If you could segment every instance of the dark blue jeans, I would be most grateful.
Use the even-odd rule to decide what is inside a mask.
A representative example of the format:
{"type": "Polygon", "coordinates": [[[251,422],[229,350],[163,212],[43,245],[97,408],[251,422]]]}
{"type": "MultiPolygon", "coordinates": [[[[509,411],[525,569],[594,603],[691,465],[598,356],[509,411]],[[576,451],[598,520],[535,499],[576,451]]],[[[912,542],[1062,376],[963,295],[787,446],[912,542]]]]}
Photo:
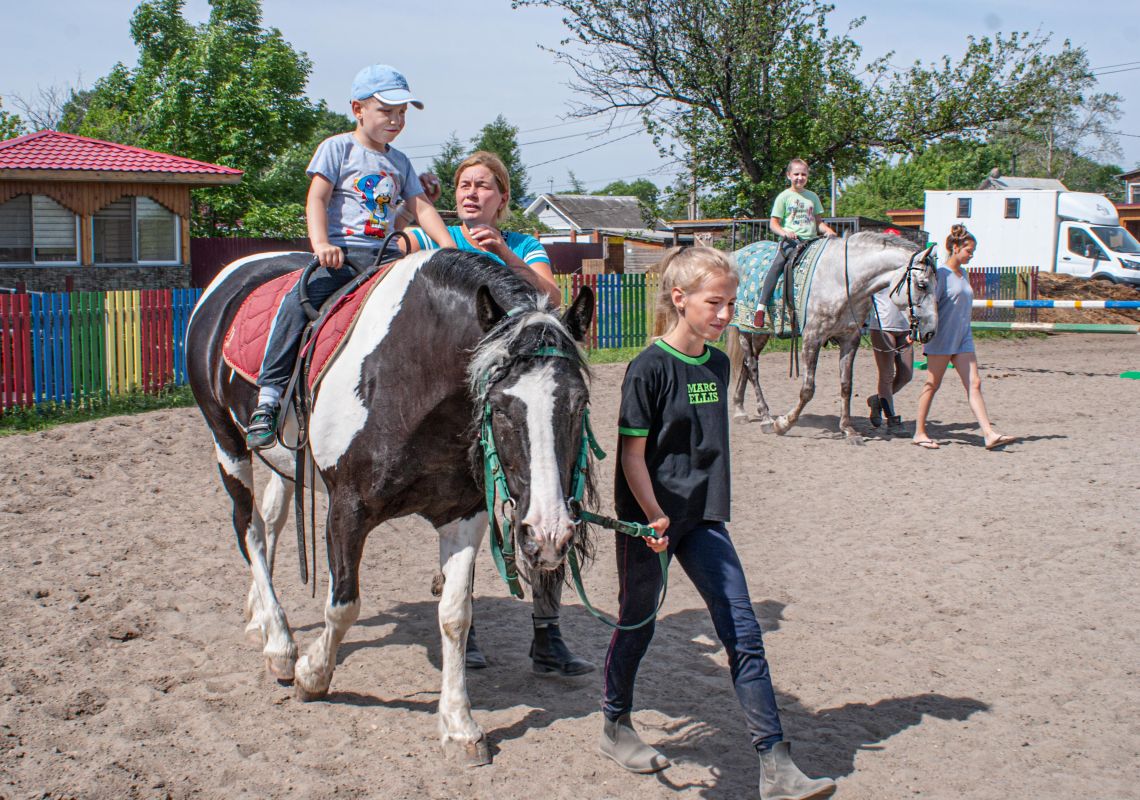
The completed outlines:
{"type": "MultiPolygon", "coordinates": [[[[704,599],[719,638],[727,652],[733,684],[747,721],[753,745],[759,753],[784,739],[758,621],[753,610],[742,566],[723,522],[702,522],[684,527],[675,525],[668,530],[670,559],[675,556],[704,599]]],[[[658,557],[640,539],[615,533],[619,583],[619,623],[627,625],[642,621],[652,612],[662,584],[658,557]]],[[[607,719],[614,720],[631,711],[637,670],[654,634],[654,621],[636,630],[614,630],[606,660],[603,710],[607,719]]],[[[684,680],[683,676],[673,675],[666,680],[684,680]]]]}
{"type": "MultiPolygon", "coordinates": [[[[299,352],[301,337],[309,321],[301,305],[298,285],[293,287],[284,297],[271,326],[265,353],[257,382],[258,386],[271,386],[284,390],[289,383],[299,352]]],[[[313,307],[320,309],[326,300],[355,277],[355,273],[346,266],[336,269],[319,267],[312,272],[307,283],[307,295],[313,307]]],[[[358,271],[363,271],[373,264],[379,248],[344,248],[347,258],[358,271]]],[[[390,245],[390,251],[385,254],[385,261],[401,255],[397,249],[393,256],[390,245]]]]}

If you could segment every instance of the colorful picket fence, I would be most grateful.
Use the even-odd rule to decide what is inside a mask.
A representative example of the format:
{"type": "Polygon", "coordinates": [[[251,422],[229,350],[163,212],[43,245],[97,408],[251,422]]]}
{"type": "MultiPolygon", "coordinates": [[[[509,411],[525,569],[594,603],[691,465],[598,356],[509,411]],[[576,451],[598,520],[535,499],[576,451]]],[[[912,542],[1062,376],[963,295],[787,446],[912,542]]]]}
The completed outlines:
{"type": "MultiPolygon", "coordinates": [[[[975,300],[1033,300],[1037,299],[1038,283],[1038,267],[1033,266],[1013,267],[994,267],[966,268],[975,300]]],[[[1015,320],[1014,308],[993,306],[980,306],[976,304],[971,318],[976,321],[1011,322],[1015,320]]],[[[1032,321],[1036,321],[1036,311],[1031,309],[1029,316],[1032,321]]]]}
{"type": "Polygon", "coordinates": [[[170,385],[186,383],[185,333],[191,312],[202,291],[196,289],[93,292],[0,294],[0,410],[46,403],[75,404],[134,392],[155,393],[170,385]]]}
{"type": "Polygon", "coordinates": [[[597,304],[594,319],[585,344],[589,349],[607,349],[645,346],[651,333],[659,278],[653,274],[616,274],[594,275],[573,274],[555,276],[565,305],[569,304],[583,286],[589,286],[595,293],[597,304]]]}

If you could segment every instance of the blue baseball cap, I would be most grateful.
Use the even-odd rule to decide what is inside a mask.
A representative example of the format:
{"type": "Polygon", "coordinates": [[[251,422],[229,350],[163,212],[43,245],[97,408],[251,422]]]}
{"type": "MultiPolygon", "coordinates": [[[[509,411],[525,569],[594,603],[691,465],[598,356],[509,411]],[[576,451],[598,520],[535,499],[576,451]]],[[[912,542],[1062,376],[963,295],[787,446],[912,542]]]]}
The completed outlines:
{"type": "Polygon", "coordinates": [[[424,109],[424,104],[413,96],[405,76],[389,65],[378,64],[369,66],[358,72],[353,81],[351,99],[360,101],[372,96],[387,105],[397,105],[409,103],[420,109],[424,109]]]}

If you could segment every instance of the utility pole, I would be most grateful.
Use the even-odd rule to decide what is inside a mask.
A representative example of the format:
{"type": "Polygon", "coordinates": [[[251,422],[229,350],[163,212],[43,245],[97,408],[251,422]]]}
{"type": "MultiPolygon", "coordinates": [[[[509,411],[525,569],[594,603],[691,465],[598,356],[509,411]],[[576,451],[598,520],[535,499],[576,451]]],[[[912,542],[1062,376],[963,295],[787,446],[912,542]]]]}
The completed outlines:
{"type": "Polygon", "coordinates": [[[691,139],[691,158],[690,165],[691,179],[688,206],[688,215],[689,219],[695,220],[699,218],[699,210],[697,198],[696,154],[695,139],[691,139]]]}
{"type": "Polygon", "coordinates": [[[833,219],[836,215],[837,189],[837,184],[834,166],[832,163],[830,166],[830,215],[833,219]]]}

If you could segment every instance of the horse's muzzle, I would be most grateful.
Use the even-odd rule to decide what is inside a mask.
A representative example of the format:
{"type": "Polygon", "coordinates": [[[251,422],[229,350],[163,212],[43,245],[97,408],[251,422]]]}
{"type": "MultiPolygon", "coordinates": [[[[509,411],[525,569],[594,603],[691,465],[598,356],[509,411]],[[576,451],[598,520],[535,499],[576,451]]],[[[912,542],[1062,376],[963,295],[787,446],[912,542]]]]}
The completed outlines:
{"type": "Polygon", "coordinates": [[[553,542],[550,538],[537,535],[535,531],[528,526],[523,526],[521,530],[523,540],[519,547],[528,565],[532,570],[552,571],[557,569],[563,565],[572,541],[572,534],[559,538],[560,543],[553,542]]]}

